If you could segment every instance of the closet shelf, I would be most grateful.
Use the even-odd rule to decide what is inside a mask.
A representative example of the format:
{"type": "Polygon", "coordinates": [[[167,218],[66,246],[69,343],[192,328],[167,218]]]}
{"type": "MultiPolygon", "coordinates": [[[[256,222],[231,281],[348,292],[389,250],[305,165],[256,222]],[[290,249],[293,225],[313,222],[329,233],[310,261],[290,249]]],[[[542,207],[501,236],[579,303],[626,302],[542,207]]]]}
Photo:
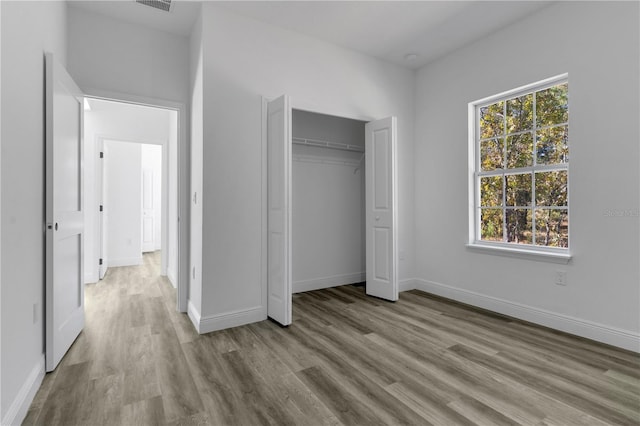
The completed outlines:
{"type": "Polygon", "coordinates": [[[356,145],[346,144],[335,142],[304,138],[297,138],[293,137],[292,140],[293,144],[312,146],[321,147],[340,150],[364,153],[364,148],[360,146],[356,145]]]}

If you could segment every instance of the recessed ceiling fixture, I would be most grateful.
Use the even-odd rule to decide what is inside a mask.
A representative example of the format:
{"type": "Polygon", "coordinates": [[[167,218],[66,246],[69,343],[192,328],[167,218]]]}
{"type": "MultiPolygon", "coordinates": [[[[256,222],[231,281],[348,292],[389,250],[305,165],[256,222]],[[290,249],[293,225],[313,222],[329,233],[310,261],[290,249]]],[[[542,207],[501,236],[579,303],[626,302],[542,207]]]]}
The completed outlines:
{"type": "Polygon", "coordinates": [[[171,10],[172,4],[172,0],[134,0],[138,3],[141,4],[161,10],[166,12],[170,12],[171,10]]]}
{"type": "Polygon", "coordinates": [[[418,57],[418,55],[414,53],[408,53],[410,54],[406,54],[404,58],[407,61],[415,61],[418,57]]]}

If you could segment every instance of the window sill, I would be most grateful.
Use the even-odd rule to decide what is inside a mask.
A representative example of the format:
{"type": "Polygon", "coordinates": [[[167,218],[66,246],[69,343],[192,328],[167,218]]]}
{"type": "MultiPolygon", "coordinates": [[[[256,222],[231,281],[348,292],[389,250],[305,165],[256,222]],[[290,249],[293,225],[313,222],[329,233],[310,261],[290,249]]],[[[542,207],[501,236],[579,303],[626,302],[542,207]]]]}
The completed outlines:
{"type": "Polygon", "coordinates": [[[526,249],[527,248],[513,247],[506,247],[502,245],[498,245],[477,243],[468,243],[466,247],[471,250],[490,254],[523,259],[560,264],[567,264],[571,260],[572,256],[568,253],[526,249]]]}

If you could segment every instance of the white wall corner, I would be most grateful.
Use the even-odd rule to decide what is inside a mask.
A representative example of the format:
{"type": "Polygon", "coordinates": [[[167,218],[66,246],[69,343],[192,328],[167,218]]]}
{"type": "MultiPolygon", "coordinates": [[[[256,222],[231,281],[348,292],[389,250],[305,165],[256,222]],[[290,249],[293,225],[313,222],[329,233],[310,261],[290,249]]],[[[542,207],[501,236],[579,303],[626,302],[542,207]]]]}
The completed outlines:
{"type": "Polygon", "coordinates": [[[199,334],[203,334],[202,333],[200,329],[201,315],[197,309],[192,303],[190,299],[188,302],[188,307],[187,312],[188,316],[190,319],[196,330],[199,334]]]}
{"type": "Polygon", "coordinates": [[[166,275],[173,288],[177,288],[177,278],[175,272],[172,268],[167,268],[166,273],[166,275]]]}
{"type": "Polygon", "coordinates": [[[425,292],[457,301],[533,323],[628,350],[640,353],[640,333],[624,330],[598,323],[521,304],[498,298],[493,297],[439,283],[421,279],[416,279],[416,289],[425,292]]]}
{"type": "Polygon", "coordinates": [[[225,329],[244,325],[265,320],[268,319],[262,306],[258,306],[244,310],[240,310],[206,317],[201,317],[197,328],[199,333],[202,334],[225,329]]]}
{"type": "Polygon", "coordinates": [[[22,423],[26,416],[30,406],[44,378],[45,372],[45,357],[43,353],[40,358],[26,379],[15,398],[11,404],[5,415],[1,420],[2,426],[19,425],[22,423]]]}
{"type": "Polygon", "coordinates": [[[399,292],[403,292],[416,289],[416,279],[412,278],[409,279],[399,280],[398,290],[399,292]]]}
{"type": "Polygon", "coordinates": [[[357,272],[355,273],[345,274],[297,281],[292,283],[292,292],[297,293],[310,291],[358,283],[362,282],[366,280],[366,272],[357,272]]]}

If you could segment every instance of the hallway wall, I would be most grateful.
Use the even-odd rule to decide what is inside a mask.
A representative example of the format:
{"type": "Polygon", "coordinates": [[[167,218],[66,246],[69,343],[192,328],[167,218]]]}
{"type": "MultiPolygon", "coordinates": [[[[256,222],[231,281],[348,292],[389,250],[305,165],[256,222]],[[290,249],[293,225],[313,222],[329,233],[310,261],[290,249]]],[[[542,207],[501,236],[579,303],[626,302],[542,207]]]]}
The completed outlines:
{"type": "Polygon", "coordinates": [[[52,51],[60,63],[66,64],[66,2],[24,2],[2,1],[1,27],[2,82],[1,176],[2,234],[1,247],[2,257],[1,344],[2,348],[0,418],[2,424],[19,423],[26,413],[25,401],[30,402],[44,374],[44,238],[43,227],[45,206],[44,201],[45,179],[44,175],[45,149],[43,138],[45,131],[43,100],[44,96],[44,51],[52,51]]]}

